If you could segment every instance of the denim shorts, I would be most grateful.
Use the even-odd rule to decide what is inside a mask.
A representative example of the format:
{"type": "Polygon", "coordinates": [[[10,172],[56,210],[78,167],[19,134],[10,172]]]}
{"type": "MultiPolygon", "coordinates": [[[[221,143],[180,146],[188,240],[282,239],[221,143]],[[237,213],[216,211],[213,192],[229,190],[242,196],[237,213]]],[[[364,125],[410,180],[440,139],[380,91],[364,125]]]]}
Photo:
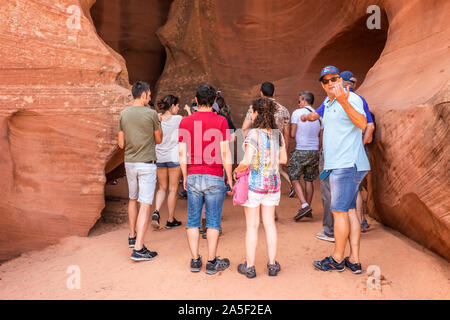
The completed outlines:
{"type": "Polygon", "coordinates": [[[331,196],[331,203],[330,210],[337,212],[347,212],[351,209],[355,209],[358,190],[359,185],[367,173],[367,171],[357,171],[356,166],[348,168],[333,169],[329,177],[331,196]]]}
{"type": "Polygon", "coordinates": [[[173,168],[178,167],[181,165],[177,162],[163,162],[161,163],[156,163],[157,168],[173,168]]]}
{"type": "Polygon", "coordinates": [[[188,175],[186,188],[188,199],[188,218],[185,228],[200,228],[201,224],[201,215],[203,206],[205,203],[206,219],[206,228],[221,230],[221,220],[223,203],[226,196],[226,187],[223,178],[218,176],[203,174],[194,174],[192,175],[188,175]]]}
{"type": "Polygon", "coordinates": [[[138,202],[151,205],[153,201],[154,197],[155,189],[157,178],[156,165],[148,163],[140,163],[125,162],[125,166],[128,185],[129,193],[129,198],[132,200],[138,200],[138,202]]]}

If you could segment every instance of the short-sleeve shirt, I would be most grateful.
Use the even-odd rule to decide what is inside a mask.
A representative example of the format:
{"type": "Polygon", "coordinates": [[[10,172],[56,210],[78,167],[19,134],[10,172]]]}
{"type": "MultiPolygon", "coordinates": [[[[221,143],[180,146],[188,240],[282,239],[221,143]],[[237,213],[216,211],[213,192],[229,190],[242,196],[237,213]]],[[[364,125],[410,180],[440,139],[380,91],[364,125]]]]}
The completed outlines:
{"type": "Polygon", "coordinates": [[[308,107],[300,108],[294,111],[291,118],[291,124],[297,124],[296,139],[296,150],[319,150],[319,136],[320,130],[324,128],[319,120],[311,122],[308,121],[306,122],[301,121],[301,116],[309,114],[313,110],[309,105],[308,107]]]}
{"type": "Polygon", "coordinates": [[[276,134],[272,131],[261,129],[251,129],[248,133],[244,141],[244,149],[246,145],[250,148],[254,148],[255,152],[249,168],[249,190],[258,193],[266,194],[279,192],[281,183],[279,171],[279,161],[280,143],[279,139],[281,138],[281,144],[284,145],[284,140],[282,135],[276,134]]]}
{"type": "Polygon", "coordinates": [[[166,121],[162,121],[161,124],[163,134],[163,138],[162,142],[155,147],[157,159],[157,163],[174,162],[179,162],[178,143],[178,131],[179,125],[183,117],[179,115],[173,115],[170,119],[166,121]]]}
{"type": "MultiPolygon", "coordinates": [[[[287,108],[277,102],[276,102],[274,98],[268,98],[275,102],[277,106],[277,109],[274,115],[276,124],[278,129],[283,133],[283,130],[285,125],[289,125],[290,121],[290,114],[287,108]]],[[[252,114],[251,109],[251,105],[248,110],[245,118],[248,120],[251,120],[251,116],[252,114]]]]}
{"type": "MultiPolygon", "coordinates": [[[[324,161],[324,169],[326,170],[352,167],[356,165],[358,171],[366,171],[370,170],[370,165],[362,143],[362,130],[355,126],[339,102],[335,98],[332,102],[328,97],[324,102],[324,113],[323,120],[324,132],[323,139],[324,161]]],[[[350,91],[348,101],[355,110],[361,114],[365,115],[362,99],[356,94],[350,91]]]]}
{"type": "Polygon", "coordinates": [[[160,125],[158,115],[156,111],[146,106],[129,106],[122,111],[120,115],[118,130],[124,132],[125,142],[125,162],[141,162],[156,161],[155,142],[154,131],[158,130],[160,125]]]}
{"type": "Polygon", "coordinates": [[[198,111],[193,114],[184,118],[180,123],[178,136],[179,142],[186,143],[187,147],[188,163],[188,175],[197,174],[205,174],[223,177],[223,166],[221,156],[220,142],[229,140],[229,133],[227,121],[224,117],[210,112],[204,112],[198,111]]]}

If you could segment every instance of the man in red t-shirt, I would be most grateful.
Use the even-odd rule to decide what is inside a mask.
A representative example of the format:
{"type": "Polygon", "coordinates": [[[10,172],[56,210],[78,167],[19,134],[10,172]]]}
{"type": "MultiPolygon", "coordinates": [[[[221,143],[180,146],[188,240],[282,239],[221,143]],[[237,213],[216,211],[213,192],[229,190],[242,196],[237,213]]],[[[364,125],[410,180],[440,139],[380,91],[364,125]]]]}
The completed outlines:
{"type": "Polygon", "coordinates": [[[201,219],[201,213],[204,203],[206,211],[206,221],[208,245],[208,260],[206,267],[206,274],[214,274],[229,267],[229,259],[219,259],[216,255],[217,247],[221,225],[222,208],[226,193],[226,188],[223,175],[223,167],[232,188],[232,167],[231,152],[229,146],[229,134],[227,120],[223,117],[212,112],[212,106],[216,98],[216,91],[210,84],[202,84],[197,90],[195,99],[198,105],[198,111],[182,120],[179,127],[179,146],[180,164],[183,175],[184,184],[188,197],[188,220],[186,225],[188,241],[192,256],[191,263],[191,272],[200,272],[202,264],[201,256],[199,254],[199,231],[201,219]]]}

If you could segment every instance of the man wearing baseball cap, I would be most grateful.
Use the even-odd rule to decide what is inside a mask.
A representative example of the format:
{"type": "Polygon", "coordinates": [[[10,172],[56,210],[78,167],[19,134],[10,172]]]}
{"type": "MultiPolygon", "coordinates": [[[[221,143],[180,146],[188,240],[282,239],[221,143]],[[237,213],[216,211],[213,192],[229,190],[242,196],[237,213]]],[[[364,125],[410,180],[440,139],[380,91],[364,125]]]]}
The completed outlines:
{"type": "MultiPolygon", "coordinates": [[[[323,140],[324,160],[324,170],[321,175],[321,179],[330,179],[331,203],[330,207],[334,220],[334,230],[335,246],[333,254],[319,261],[314,261],[313,265],[318,269],[324,271],[344,271],[347,266],[353,273],[361,273],[361,265],[359,258],[360,224],[355,212],[358,188],[359,184],[370,169],[370,165],[362,143],[362,131],[367,127],[367,121],[363,107],[363,103],[359,96],[344,87],[342,79],[337,68],[333,66],[323,67],[319,80],[328,97],[324,102],[323,124],[324,128],[323,140]],[[347,240],[350,239],[350,257],[344,257],[347,240]]],[[[321,117],[317,112],[312,112],[307,115],[302,115],[301,120],[315,121],[321,117]]]]}

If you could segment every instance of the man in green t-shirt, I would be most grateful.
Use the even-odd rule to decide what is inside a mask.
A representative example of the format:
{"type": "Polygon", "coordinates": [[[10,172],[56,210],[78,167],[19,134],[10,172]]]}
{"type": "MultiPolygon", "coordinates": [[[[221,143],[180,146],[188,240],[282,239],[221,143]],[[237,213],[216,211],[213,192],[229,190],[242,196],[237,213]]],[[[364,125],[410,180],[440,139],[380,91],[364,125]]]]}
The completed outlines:
{"type": "Polygon", "coordinates": [[[158,254],[148,250],[143,243],[145,233],[147,229],[154,195],[157,177],[155,145],[161,143],[162,139],[162,134],[159,117],[156,111],[146,106],[150,102],[151,94],[149,84],[139,81],[132,86],[132,93],[134,100],[133,105],[126,108],[120,113],[119,126],[118,143],[120,148],[125,149],[125,159],[124,159],[129,191],[129,202],[128,209],[130,234],[129,235],[129,247],[134,248],[130,259],[137,261],[151,260],[158,254]],[[141,205],[138,213],[138,201],[141,205]]]}

